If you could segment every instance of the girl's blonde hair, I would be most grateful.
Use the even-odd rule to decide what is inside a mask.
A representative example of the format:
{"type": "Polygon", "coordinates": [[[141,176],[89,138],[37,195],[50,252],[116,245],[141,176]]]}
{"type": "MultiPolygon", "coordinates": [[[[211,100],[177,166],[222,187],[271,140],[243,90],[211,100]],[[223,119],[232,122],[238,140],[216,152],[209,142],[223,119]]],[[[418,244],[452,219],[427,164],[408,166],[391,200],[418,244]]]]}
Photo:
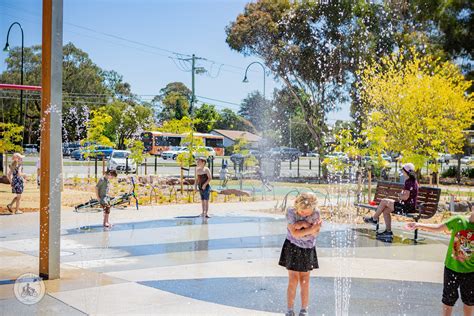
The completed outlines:
{"type": "Polygon", "coordinates": [[[296,197],[295,204],[294,204],[296,211],[301,210],[308,209],[312,209],[316,208],[317,204],[317,198],[315,194],[311,192],[305,192],[300,194],[296,197]]]}
{"type": "Polygon", "coordinates": [[[11,164],[10,163],[10,168],[12,171],[19,168],[20,164],[20,162],[16,160],[13,160],[11,164]]]}

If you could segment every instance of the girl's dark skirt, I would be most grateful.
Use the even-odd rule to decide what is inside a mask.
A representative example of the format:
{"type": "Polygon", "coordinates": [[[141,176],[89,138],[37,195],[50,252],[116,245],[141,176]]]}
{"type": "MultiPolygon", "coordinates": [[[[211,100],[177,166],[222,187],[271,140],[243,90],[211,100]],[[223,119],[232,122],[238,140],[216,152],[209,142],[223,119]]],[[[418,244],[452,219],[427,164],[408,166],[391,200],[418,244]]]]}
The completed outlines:
{"type": "Polygon", "coordinates": [[[279,265],[285,267],[289,270],[301,272],[307,272],[319,268],[316,250],[315,247],[309,248],[302,248],[295,245],[286,239],[283,245],[279,262],[279,265]]]}

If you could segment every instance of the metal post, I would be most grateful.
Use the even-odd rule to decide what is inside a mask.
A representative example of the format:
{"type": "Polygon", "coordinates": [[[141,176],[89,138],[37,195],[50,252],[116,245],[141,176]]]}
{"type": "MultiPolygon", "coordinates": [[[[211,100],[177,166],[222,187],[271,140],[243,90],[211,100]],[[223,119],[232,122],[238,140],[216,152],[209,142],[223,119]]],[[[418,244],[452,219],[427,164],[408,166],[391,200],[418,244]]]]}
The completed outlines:
{"type": "Polygon", "coordinates": [[[290,157],[289,164],[289,170],[292,170],[292,162],[290,157]]]}
{"type": "Polygon", "coordinates": [[[297,162],[297,176],[299,179],[300,175],[300,157],[298,157],[297,162]]]}
{"type": "Polygon", "coordinates": [[[98,165],[98,159],[96,154],[95,156],[95,160],[94,158],[95,163],[94,164],[95,180],[97,183],[97,179],[98,165]]]}
{"type": "Polygon", "coordinates": [[[154,174],[157,175],[157,157],[159,156],[155,155],[154,170],[154,174]]]}
{"type": "Polygon", "coordinates": [[[60,180],[61,175],[58,166],[61,162],[61,155],[62,139],[61,135],[62,99],[62,58],[63,10],[63,0],[43,0],[42,35],[42,89],[41,100],[41,149],[40,206],[40,219],[39,236],[40,240],[39,253],[39,274],[44,279],[58,279],[60,275],[60,215],[61,203],[60,180]]]}
{"type": "Polygon", "coordinates": [[[194,53],[192,56],[192,92],[191,103],[189,113],[191,114],[193,110],[195,101],[195,58],[196,60],[195,55],[194,53]]]}
{"type": "Polygon", "coordinates": [[[292,148],[292,134],[291,119],[292,119],[291,112],[289,114],[289,147],[292,148]]]}
{"type": "MultiPolygon", "coordinates": [[[[128,165],[129,167],[128,161],[128,157],[126,157],[126,161],[125,172],[127,176],[128,174],[128,165]]],[[[137,164],[137,168],[138,170],[138,166],[137,164]]]]}
{"type": "Polygon", "coordinates": [[[458,159],[457,174],[456,176],[457,180],[458,185],[461,181],[461,156],[459,156],[458,159]]]}
{"type": "Polygon", "coordinates": [[[321,176],[321,158],[319,154],[318,159],[318,178],[320,182],[321,176]]]}
{"type": "Polygon", "coordinates": [[[211,179],[215,178],[214,177],[214,157],[212,156],[210,157],[211,171],[211,179]]]}
{"type": "Polygon", "coordinates": [[[312,160],[310,157],[309,162],[309,170],[311,170],[312,166],[312,160]]]}
{"type": "Polygon", "coordinates": [[[147,158],[145,158],[145,177],[147,174],[147,158]]]}
{"type": "Polygon", "coordinates": [[[369,168],[368,173],[368,201],[370,204],[371,200],[371,194],[372,182],[371,184],[372,180],[372,172],[371,168],[369,168]]]}

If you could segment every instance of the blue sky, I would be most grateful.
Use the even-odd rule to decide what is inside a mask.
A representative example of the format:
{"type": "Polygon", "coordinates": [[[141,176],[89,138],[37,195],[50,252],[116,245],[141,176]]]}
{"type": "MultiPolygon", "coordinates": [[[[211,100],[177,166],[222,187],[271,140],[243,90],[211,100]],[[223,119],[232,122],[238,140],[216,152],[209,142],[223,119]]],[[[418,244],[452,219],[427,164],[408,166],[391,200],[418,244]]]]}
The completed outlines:
{"type": "MultiPolygon", "coordinates": [[[[200,75],[196,77],[196,95],[228,102],[208,101],[222,108],[227,107],[238,111],[238,105],[251,91],[263,89],[263,75],[258,65],[253,65],[249,74],[249,83],[242,83],[245,68],[251,61],[259,61],[254,57],[245,57],[229,48],[225,41],[225,28],[241,12],[248,1],[242,0],[64,0],[64,43],[70,42],[88,53],[92,60],[102,68],[119,72],[132,86],[132,91],[145,99],[149,99],[148,95],[154,95],[169,82],[180,81],[191,87],[191,73],[184,71],[188,66],[170,58],[179,56],[172,52],[207,58],[198,64],[210,71],[209,75],[200,75]]],[[[41,0],[0,0],[0,41],[4,40],[9,25],[16,20],[22,24],[25,34],[25,46],[41,43],[41,0]]],[[[349,112],[346,105],[341,111],[329,115],[329,119],[349,119],[349,112]]],[[[21,45],[19,31],[15,26],[10,35],[10,46],[21,45]]],[[[270,74],[267,78],[266,95],[270,96],[274,88],[280,86],[270,74]]],[[[1,50],[0,59],[3,61],[7,55],[1,50]]],[[[1,62],[0,71],[5,69],[5,63],[1,62]]]]}

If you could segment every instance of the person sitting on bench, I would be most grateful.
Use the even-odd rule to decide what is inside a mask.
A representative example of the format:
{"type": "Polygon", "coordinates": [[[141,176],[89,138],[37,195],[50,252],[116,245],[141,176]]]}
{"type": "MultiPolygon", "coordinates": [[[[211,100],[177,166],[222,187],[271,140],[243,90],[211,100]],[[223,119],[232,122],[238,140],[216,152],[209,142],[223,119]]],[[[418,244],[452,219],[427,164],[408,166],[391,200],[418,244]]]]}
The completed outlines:
{"type": "Polygon", "coordinates": [[[377,237],[383,239],[389,239],[393,238],[393,234],[391,230],[391,213],[400,214],[410,213],[415,211],[416,207],[419,186],[416,177],[415,168],[412,163],[406,163],[401,169],[406,179],[404,183],[404,189],[399,194],[399,200],[395,201],[391,199],[382,199],[375,213],[372,217],[364,217],[364,222],[378,225],[380,215],[383,214],[386,227],[385,231],[381,233],[377,233],[377,237]]]}

